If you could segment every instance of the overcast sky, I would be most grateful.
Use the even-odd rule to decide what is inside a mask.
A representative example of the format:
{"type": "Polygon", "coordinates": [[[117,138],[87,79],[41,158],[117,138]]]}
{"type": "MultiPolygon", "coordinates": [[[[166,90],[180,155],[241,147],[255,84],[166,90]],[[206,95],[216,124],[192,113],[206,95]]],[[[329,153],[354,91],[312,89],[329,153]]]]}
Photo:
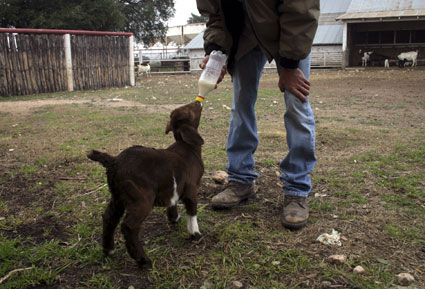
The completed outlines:
{"type": "Polygon", "coordinates": [[[193,13],[197,15],[199,15],[196,4],[196,0],[175,0],[175,17],[171,19],[168,23],[169,26],[173,26],[182,25],[186,24],[188,19],[191,15],[191,13],[193,13]]]}

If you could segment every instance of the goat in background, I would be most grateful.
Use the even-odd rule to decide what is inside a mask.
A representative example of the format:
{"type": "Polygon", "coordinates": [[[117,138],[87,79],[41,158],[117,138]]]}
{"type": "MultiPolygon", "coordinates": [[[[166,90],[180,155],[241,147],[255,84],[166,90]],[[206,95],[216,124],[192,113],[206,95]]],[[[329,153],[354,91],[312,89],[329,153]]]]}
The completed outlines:
{"type": "Polygon", "coordinates": [[[145,63],[147,64],[138,64],[137,67],[137,72],[139,76],[144,74],[145,73],[148,78],[150,76],[151,68],[149,64],[150,63],[145,63]]]}
{"type": "Polygon", "coordinates": [[[404,67],[407,62],[412,62],[411,67],[413,67],[417,66],[417,62],[418,50],[414,51],[406,52],[400,54],[397,56],[399,60],[399,67],[404,67]]]}

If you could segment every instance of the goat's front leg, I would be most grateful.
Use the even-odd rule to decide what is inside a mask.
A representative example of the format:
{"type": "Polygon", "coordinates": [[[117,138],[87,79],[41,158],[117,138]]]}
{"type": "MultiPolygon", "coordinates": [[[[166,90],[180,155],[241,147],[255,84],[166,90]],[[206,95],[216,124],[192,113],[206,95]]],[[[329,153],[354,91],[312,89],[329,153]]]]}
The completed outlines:
{"type": "Polygon", "coordinates": [[[185,193],[185,196],[182,200],[185,206],[187,214],[188,221],[187,222],[187,227],[188,231],[192,238],[196,239],[200,239],[201,235],[198,224],[197,219],[197,186],[188,186],[188,187],[185,193]]]}
{"type": "Polygon", "coordinates": [[[173,205],[167,208],[167,213],[168,221],[173,224],[175,224],[179,221],[180,217],[180,215],[178,213],[177,205],[173,205]]]}

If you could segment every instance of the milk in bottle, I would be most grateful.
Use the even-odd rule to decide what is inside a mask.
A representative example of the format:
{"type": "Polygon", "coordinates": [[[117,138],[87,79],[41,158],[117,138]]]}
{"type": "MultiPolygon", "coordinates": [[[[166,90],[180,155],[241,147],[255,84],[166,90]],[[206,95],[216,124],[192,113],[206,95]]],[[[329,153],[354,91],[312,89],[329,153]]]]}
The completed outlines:
{"type": "Polygon", "coordinates": [[[197,101],[202,102],[207,94],[215,88],[223,66],[225,64],[227,56],[220,51],[213,50],[210,54],[209,59],[204,70],[201,75],[198,82],[199,91],[198,95],[196,99],[197,101]]]}

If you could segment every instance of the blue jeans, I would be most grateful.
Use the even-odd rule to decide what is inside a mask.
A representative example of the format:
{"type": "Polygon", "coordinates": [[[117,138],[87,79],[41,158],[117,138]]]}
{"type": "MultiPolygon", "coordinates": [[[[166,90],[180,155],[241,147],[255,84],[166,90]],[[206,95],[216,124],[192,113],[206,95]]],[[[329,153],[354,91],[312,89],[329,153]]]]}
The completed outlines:
{"type": "MultiPolygon", "coordinates": [[[[258,174],[254,171],[255,165],[254,155],[259,143],[255,110],[255,105],[257,98],[259,81],[262,74],[266,59],[261,50],[257,47],[235,62],[233,72],[233,98],[227,146],[228,163],[226,167],[229,175],[229,180],[250,184],[258,178],[258,174]]],[[[289,150],[288,154],[280,163],[281,174],[280,179],[284,181],[283,190],[286,195],[307,197],[312,187],[309,175],[312,171],[316,162],[315,151],[315,124],[313,112],[309,103],[302,103],[299,99],[286,90],[284,96],[286,107],[286,112],[284,116],[284,120],[287,136],[287,142],[289,150]]],[[[310,56],[300,62],[299,67],[308,79],[310,70],[310,56]]]]}

